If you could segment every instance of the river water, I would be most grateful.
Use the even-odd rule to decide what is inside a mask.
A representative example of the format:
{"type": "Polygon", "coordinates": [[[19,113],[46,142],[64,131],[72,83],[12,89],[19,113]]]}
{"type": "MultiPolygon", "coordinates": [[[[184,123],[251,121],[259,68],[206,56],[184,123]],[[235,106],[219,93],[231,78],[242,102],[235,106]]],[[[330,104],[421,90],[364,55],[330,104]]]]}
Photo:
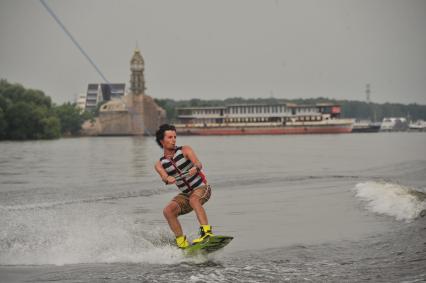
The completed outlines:
{"type": "MultiPolygon", "coordinates": [[[[365,134],[270,136],[178,137],[178,143],[191,145],[203,163],[206,175],[213,189],[212,197],[205,207],[215,233],[235,236],[234,240],[223,250],[208,256],[186,257],[173,246],[173,237],[162,214],[162,208],[177,192],[176,187],[163,185],[152,168],[162,153],[152,137],[121,137],[75,138],[48,141],[0,142],[0,282],[295,282],[309,281],[346,282],[413,282],[426,281],[426,217],[422,217],[426,208],[426,133],[374,133],[365,134]]],[[[199,226],[192,212],[180,218],[189,238],[195,238],[199,226]]]]}

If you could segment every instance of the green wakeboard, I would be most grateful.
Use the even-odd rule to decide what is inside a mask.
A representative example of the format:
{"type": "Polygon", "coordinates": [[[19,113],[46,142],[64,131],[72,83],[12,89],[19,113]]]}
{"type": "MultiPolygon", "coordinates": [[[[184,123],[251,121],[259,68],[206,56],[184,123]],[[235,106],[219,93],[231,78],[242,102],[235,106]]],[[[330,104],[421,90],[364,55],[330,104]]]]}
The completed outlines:
{"type": "Polygon", "coordinates": [[[229,236],[214,235],[207,238],[203,241],[202,242],[190,245],[188,248],[184,249],[184,251],[187,255],[202,254],[206,254],[214,252],[220,249],[221,249],[227,245],[232,241],[233,237],[229,236]]]}

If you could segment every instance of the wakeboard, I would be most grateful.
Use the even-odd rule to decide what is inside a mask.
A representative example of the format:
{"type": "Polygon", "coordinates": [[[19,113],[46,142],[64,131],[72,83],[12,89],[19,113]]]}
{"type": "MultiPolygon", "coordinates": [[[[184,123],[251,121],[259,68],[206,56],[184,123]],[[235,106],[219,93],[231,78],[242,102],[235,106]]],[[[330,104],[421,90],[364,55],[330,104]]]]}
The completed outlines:
{"type": "Polygon", "coordinates": [[[202,254],[208,254],[216,251],[221,249],[227,245],[232,241],[233,237],[230,236],[214,235],[205,239],[204,241],[190,245],[188,248],[184,249],[184,251],[187,255],[202,254]]]}

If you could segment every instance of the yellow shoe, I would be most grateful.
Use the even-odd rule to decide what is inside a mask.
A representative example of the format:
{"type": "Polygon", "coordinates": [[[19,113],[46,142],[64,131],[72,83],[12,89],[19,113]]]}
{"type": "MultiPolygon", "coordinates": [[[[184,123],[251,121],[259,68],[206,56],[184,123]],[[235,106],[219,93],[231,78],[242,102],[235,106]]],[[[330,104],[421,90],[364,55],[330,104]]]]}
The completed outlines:
{"type": "Polygon", "coordinates": [[[208,238],[208,237],[213,236],[212,229],[211,230],[211,225],[203,225],[201,226],[200,227],[200,237],[192,241],[193,244],[199,243],[203,241],[208,238]]]}
{"type": "Polygon", "coordinates": [[[184,249],[188,247],[189,245],[188,241],[187,240],[185,235],[180,236],[176,237],[176,243],[179,248],[184,249]]]}

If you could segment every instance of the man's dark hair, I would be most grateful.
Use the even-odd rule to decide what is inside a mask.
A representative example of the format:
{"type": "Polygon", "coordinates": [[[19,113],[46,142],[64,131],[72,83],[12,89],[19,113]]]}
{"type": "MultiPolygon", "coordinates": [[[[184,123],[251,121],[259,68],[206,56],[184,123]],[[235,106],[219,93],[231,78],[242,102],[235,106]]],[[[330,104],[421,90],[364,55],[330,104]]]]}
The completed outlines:
{"type": "Polygon", "coordinates": [[[156,141],[158,145],[162,148],[164,148],[163,147],[160,141],[164,139],[164,135],[165,131],[171,130],[176,132],[176,130],[175,126],[167,124],[162,124],[159,128],[156,133],[156,141]]]}

